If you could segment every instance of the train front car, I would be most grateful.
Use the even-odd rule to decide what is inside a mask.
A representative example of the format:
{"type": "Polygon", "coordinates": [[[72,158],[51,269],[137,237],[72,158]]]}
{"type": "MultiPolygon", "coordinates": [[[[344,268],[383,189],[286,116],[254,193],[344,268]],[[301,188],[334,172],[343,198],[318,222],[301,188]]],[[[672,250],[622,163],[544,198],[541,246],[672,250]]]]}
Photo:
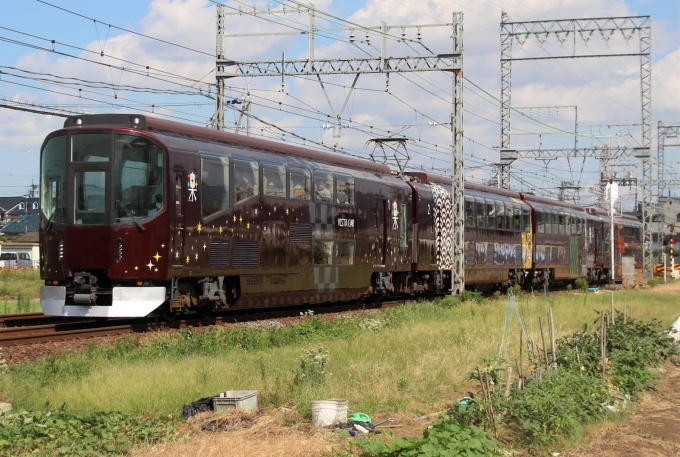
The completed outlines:
{"type": "Polygon", "coordinates": [[[41,306],[46,315],[98,317],[145,316],[166,302],[168,294],[166,279],[168,275],[167,250],[170,223],[168,213],[167,151],[144,129],[145,119],[140,116],[116,115],[93,115],[67,118],[63,129],[48,135],[41,148],[40,245],[41,255],[40,270],[44,285],[41,290],[41,306]]]}

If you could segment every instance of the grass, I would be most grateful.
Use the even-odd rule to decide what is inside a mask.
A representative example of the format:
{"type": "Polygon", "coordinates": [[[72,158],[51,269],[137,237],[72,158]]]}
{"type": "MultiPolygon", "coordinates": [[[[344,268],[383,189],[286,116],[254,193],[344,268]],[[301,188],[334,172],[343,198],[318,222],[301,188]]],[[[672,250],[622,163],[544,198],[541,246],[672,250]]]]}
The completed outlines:
{"type": "MultiPolygon", "coordinates": [[[[74,412],[113,410],[139,414],[179,414],[182,404],[227,390],[259,390],[258,399],[263,406],[295,405],[302,414],[309,417],[310,401],[327,398],[347,398],[351,410],[371,413],[402,412],[418,415],[444,409],[476,385],[469,381],[468,375],[481,359],[494,356],[505,334],[507,298],[499,297],[482,303],[468,302],[457,305],[450,299],[434,303],[415,303],[367,316],[347,317],[329,322],[315,315],[290,328],[214,328],[198,333],[190,331],[157,335],[140,344],[133,338],[122,339],[112,345],[41,361],[16,365],[0,379],[0,400],[12,401],[18,408],[41,409],[47,400],[54,405],[66,404],[74,412]],[[295,382],[303,349],[316,348],[320,345],[330,353],[322,383],[295,382]]],[[[553,309],[558,337],[595,320],[597,311],[610,306],[610,295],[552,293],[549,300],[553,309]]],[[[636,290],[615,293],[616,309],[622,309],[624,300],[636,319],[658,318],[668,327],[678,316],[676,295],[636,290]]],[[[536,314],[546,322],[543,295],[537,295],[536,302],[526,293],[516,299],[527,331],[539,342],[536,314]]],[[[507,359],[513,360],[518,352],[519,329],[516,316],[508,326],[506,336],[507,359]]]]}
{"type": "Polygon", "coordinates": [[[8,314],[24,312],[32,312],[40,310],[39,301],[41,281],[39,271],[34,269],[0,269],[0,314],[8,314]]]}

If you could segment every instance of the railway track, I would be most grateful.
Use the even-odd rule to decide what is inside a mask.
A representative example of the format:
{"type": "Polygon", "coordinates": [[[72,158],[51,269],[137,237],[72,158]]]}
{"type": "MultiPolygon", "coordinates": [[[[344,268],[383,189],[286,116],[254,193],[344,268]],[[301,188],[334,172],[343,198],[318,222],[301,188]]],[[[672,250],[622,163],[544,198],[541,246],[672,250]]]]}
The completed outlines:
{"type": "MultiPolygon", "coordinates": [[[[5,316],[5,327],[0,329],[0,347],[7,347],[50,342],[60,342],[72,340],[82,340],[149,332],[192,327],[196,328],[237,323],[299,316],[301,311],[313,310],[315,314],[334,313],[362,309],[365,305],[357,304],[341,304],[325,306],[312,307],[308,305],[300,307],[275,308],[255,311],[251,310],[232,310],[216,316],[205,318],[200,318],[193,316],[172,321],[158,321],[154,318],[132,319],[101,320],[30,325],[31,318],[23,321],[29,324],[20,326],[13,325],[16,321],[14,315],[5,316]]],[[[383,302],[382,307],[389,307],[404,302],[400,301],[383,302]]],[[[35,320],[46,317],[39,313],[33,313],[41,316],[35,316],[35,320]]]]}

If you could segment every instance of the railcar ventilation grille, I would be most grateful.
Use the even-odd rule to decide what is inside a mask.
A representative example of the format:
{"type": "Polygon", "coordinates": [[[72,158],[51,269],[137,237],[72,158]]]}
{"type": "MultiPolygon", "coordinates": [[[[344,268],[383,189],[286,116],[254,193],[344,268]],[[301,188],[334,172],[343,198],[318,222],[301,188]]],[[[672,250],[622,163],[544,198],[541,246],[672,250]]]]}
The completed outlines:
{"type": "Polygon", "coordinates": [[[470,242],[467,246],[465,255],[465,259],[466,265],[475,265],[476,263],[476,243],[472,242],[470,242]]]}
{"type": "Polygon", "coordinates": [[[522,265],[523,261],[522,254],[522,247],[521,245],[517,245],[515,248],[515,264],[518,265],[522,265]]]}
{"type": "Polygon", "coordinates": [[[311,224],[306,224],[292,223],[290,226],[289,241],[292,243],[312,243],[312,228],[311,224]]]}
{"type": "Polygon", "coordinates": [[[253,268],[259,266],[259,244],[256,242],[235,242],[233,250],[232,265],[234,267],[248,267],[253,268]]]}
{"type": "Polygon", "coordinates": [[[557,247],[553,247],[552,249],[552,253],[551,257],[552,263],[559,263],[560,261],[559,256],[559,252],[557,247]]]}
{"type": "Polygon", "coordinates": [[[551,262],[551,249],[550,247],[546,247],[544,250],[545,257],[544,262],[546,264],[550,264],[551,262]]]}
{"type": "Polygon", "coordinates": [[[261,275],[256,275],[258,276],[247,276],[246,279],[246,285],[260,286],[263,285],[264,279],[265,278],[261,275]]]}
{"type": "Polygon", "coordinates": [[[286,284],[286,276],[282,275],[272,275],[270,279],[270,283],[273,285],[281,285],[286,284]]]}
{"type": "Polygon", "coordinates": [[[210,253],[209,264],[211,268],[223,268],[228,266],[229,260],[229,251],[230,243],[227,241],[223,241],[213,240],[210,245],[210,253]]]}

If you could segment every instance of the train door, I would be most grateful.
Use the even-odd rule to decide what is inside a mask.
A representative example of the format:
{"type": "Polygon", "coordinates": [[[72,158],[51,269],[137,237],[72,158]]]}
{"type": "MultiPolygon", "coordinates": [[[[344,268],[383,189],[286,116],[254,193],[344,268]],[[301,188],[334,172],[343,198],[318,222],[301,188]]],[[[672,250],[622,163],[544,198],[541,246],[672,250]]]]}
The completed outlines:
{"type": "Polygon", "coordinates": [[[374,260],[374,265],[384,266],[387,247],[387,225],[386,221],[387,215],[387,200],[380,198],[374,198],[374,220],[375,238],[372,244],[372,248],[374,260]]]}
{"type": "Polygon", "coordinates": [[[184,181],[184,172],[176,172],[174,176],[174,187],[173,194],[174,208],[173,212],[174,216],[174,233],[172,234],[173,252],[172,266],[176,268],[181,268],[184,264],[183,248],[185,220],[185,205],[183,197],[184,181]]]}

